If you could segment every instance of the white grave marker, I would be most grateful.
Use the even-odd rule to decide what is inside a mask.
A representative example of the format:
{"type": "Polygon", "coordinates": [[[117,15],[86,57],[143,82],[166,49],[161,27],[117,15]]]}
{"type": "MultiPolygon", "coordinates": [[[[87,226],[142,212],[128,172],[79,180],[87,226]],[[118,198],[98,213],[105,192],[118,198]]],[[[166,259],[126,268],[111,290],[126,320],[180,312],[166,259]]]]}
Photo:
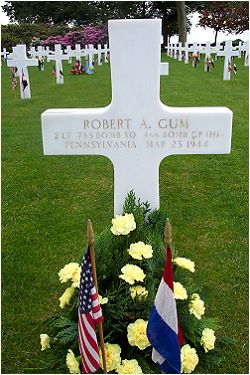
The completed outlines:
{"type": "Polygon", "coordinates": [[[98,58],[98,62],[97,60],[98,66],[100,66],[102,65],[102,49],[101,44],[98,44],[97,54],[98,58]]]}
{"type": "Polygon", "coordinates": [[[160,75],[169,75],[169,63],[167,62],[161,62],[160,65],[160,75]]]}
{"type": "Polygon", "coordinates": [[[184,62],[186,64],[190,63],[189,62],[189,51],[190,51],[188,46],[188,42],[185,42],[185,45],[183,49],[185,55],[184,62]]]}
{"type": "Polygon", "coordinates": [[[17,67],[19,73],[20,83],[20,89],[21,99],[30,99],[31,97],[30,85],[28,71],[28,66],[38,66],[38,60],[36,59],[27,59],[26,45],[18,45],[15,47],[13,47],[13,59],[11,60],[7,60],[7,66],[10,67],[17,67]]]}
{"type": "Polygon", "coordinates": [[[159,165],[166,156],[177,154],[221,154],[230,152],[231,142],[232,112],[227,108],[222,107],[176,108],[167,106],[160,101],[160,62],[161,52],[160,48],[161,20],[153,19],[149,20],[109,20],[109,32],[111,56],[112,102],[106,107],[102,108],[78,109],[52,109],[45,111],[42,115],[42,126],[44,155],[103,155],[107,157],[113,162],[114,170],[114,214],[121,214],[124,200],[128,192],[133,189],[138,197],[144,202],[148,200],[153,208],[159,208],[159,165]],[[133,43],[130,42],[133,34],[133,43]]]}
{"type": "Polygon", "coordinates": [[[104,62],[107,63],[108,63],[108,54],[109,50],[107,44],[104,44],[104,62]]]}
{"type": "Polygon", "coordinates": [[[51,54],[50,55],[50,50],[49,46],[46,46],[45,48],[47,55],[47,62],[50,62],[50,58],[51,54]]]}
{"type": "Polygon", "coordinates": [[[207,68],[206,63],[207,59],[210,59],[211,53],[211,49],[210,42],[206,42],[205,48],[204,46],[202,49],[202,53],[206,54],[205,55],[204,60],[205,62],[204,67],[204,71],[207,72],[207,68]]]}
{"type": "Polygon", "coordinates": [[[217,55],[220,56],[224,56],[224,65],[223,80],[230,80],[231,72],[229,68],[229,63],[232,69],[232,65],[231,60],[232,56],[237,56],[239,55],[239,51],[237,50],[233,50],[232,43],[232,41],[228,40],[225,43],[224,50],[220,51],[217,52],[217,55]]]}
{"type": "Polygon", "coordinates": [[[2,50],[1,55],[3,57],[6,62],[7,59],[7,54],[8,56],[9,52],[7,52],[6,48],[3,48],[3,52],[2,50]]]}
{"type": "Polygon", "coordinates": [[[92,69],[93,69],[93,63],[94,55],[96,51],[94,48],[93,44],[89,44],[88,47],[87,54],[88,52],[89,62],[89,68],[92,69]]]}
{"type": "Polygon", "coordinates": [[[71,48],[71,45],[67,45],[66,48],[66,53],[68,56],[68,61],[70,65],[72,62],[72,57],[74,56],[74,52],[71,48]]]}
{"type": "Polygon", "coordinates": [[[64,54],[63,53],[62,49],[60,44],[56,44],[54,54],[51,54],[50,56],[50,60],[54,60],[55,62],[56,81],[57,84],[62,84],[64,83],[63,68],[62,64],[62,60],[68,60],[68,55],[64,54]]]}
{"type": "Polygon", "coordinates": [[[80,65],[81,63],[81,58],[83,55],[84,54],[81,49],[81,45],[79,44],[75,44],[74,57],[75,55],[76,61],[80,61],[80,65]]]}
{"type": "Polygon", "coordinates": [[[249,41],[245,42],[244,43],[241,47],[241,51],[244,52],[245,52],[244,61],[244,66],[246,66],[244,67],[249,66],[249,41]]]}

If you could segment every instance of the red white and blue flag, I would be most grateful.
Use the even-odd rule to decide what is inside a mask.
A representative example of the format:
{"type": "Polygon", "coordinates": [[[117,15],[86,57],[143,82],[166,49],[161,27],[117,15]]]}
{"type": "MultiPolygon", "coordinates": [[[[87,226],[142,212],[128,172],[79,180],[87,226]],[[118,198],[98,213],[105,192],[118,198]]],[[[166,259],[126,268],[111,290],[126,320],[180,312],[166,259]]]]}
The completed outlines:
{"type": "Polygon", "coordinates": [[[100,360],[97,339],[95,329],[95,324],[99,324],[103,321],[103,317],[96,290],[93,279],[89,248],[88,248],[82,260],[81,268],[79,301],[78,316],[78,337],[79,345],[82,361],[82,373],[89,374],[96,372],[99,368],[100,360]]]}
{"type": "Polygon", "coordinates": [[[167,258],[165,267],[163,277],[159,286],[155,300],[149,318],[147,328],[147,335],[150,342],[153,347],[152,356],[152,360],[157,364],[158,364],[163,372],[173,374],[180,373],[181,369],[180,351],[180,347],[184,342],[180,325],[178,320],[176,304],[174,297],[173,286],[173,279],[172,258],[171,249],[168,245],[167,252],[167,258]]]}

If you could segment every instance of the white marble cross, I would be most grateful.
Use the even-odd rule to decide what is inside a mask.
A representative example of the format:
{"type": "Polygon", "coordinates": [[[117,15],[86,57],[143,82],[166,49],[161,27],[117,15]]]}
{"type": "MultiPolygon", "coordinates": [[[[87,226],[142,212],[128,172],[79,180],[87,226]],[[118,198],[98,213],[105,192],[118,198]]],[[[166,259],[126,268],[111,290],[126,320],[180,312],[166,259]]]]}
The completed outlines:
{"type": "Polygon", "coordinates": [[[50,58],[51,54],[50,56],[50,50],[49,46],[46,46],[45,48],[46,52],[47,56],[46,54],[47,58],[47,62],[50,62],[50,58]]]}
{"type": "Polygon", "coordinates": [[[205,61],[204,66],[204,71],[207,72],[206,60],[210,58],[211,54],[211,49],[210,42],[206,42],[206,44],[202,49],[202,53],[206,54],[205,55],[204,60],[205,61]]]}
{"type": "Polygon", "coordinates": [[[89,60],[89,68],[92,69],[93,69],[93,63],[94,55],[96,51],[94,48],[93,44],[89,44],[88,47],[87,51],[89,60]]]}
{"type": "Polygon", "coordinates": [[[72,58],[74,55],[74,51],[71,49],[71,45],[67,45],[65,50],[67,55],[68,55],[68,61],[70,65],[72,62],[72,58]]]}
{"type": "Polygon", "coordinates": [[[55,62],[56,84],[63,84],[64,82],[63,69],[62,60],[68,60],[68,55],[64,54],[63,53],[62,49],[60,44],[56,44],[54,54],[51,54],[49,58],[51,59],[49,60],[54,60],[55,62]]]}
{"type": "MultiPolygon", "coordinates": [[[[42,126],[44,155],[102,155],[107,157],[112,161],[114,168],[114,214],[121,214],[125,197],[130,190],[134,190],[137,196],[141,198],[142,202],[149,201],[153,209],[159,208],[159,167],[161,162],[166,156],[178,154],[221,154],[230,152],[231,142],[232,112],[226,107],[202,107],[192,108],[170,107],[160,102],[160,65],[161,51],[160,46],[161,20],[157,19],[149,20],[109,20],[109,37],[111,56],[112,102],[105,108],[73,109],[52,109],[45,111],[42,115],[42,126]],[[133,43],[130,42],[133,34],[133,43]]],[[[89,185],[84,188],[91,189],[91,177],[89,177],[89,185]]]]}
{"type": "Polygon", "coordinates": [[[184,63],[187,64],[189,63],[189,54],[190,50],[188,46],[188,42],[185,42],[185,46],[183,47],[184,55],[185,53],[184,63]]]}
{"type": "Polygon", "coordinates": [[[104,44],[104,62],[107,63],[108,63],[108,51],[109,53],[108,45],[106,44],[104,44]]]}
{"type": "Polygon", "coordinates": [[[98,60],[97,61],[98,66],[101,66],[102,64],[102,49],[101,44],[98,44],[97,53],[98,60]]]}
{"type": "Polygon", "coordinates": [[[11,60],[7,60],[7,66],[10,67],[15,67],[18,69],[20,82],[20,89],[21,99],[31,99],[30,83],[29,81],[28,66],[38,66],[38,60],[36,59],[28,59],[27,56],[26,45],[18,45],[13,48],[13,59],[11,60]]]}
{"type": "Polygon", "coordinates": [[[7,54],[8,56],[9,52],[7,52],[6,48],[3,48],[3,52],[2,50],[1,55],[4,59],[5,61],[7,58],[7,54]]]}
{"type": "Polygon", "coordinates": [[[220,42],[217,42],[215,46],[213,47],[211,47],[211,52],[214,53],[215,53],[215,60],[217,61],[218,59],[217,52],[219,52],[221,48],[221,46],[220,42]]]}
{"type": "Polygon", "coordinates": [[[224,50],[220,51],[217,52],[217,55],[220,56],[224,56],[224,63],[223,80],[230,80],[231,75],[231,71],[229,68],[229,64],[232,69],[232,64],[231,60],[232,56],[237,56],[239,55],[239,51],[238,50],[234,50],[232,46],[232,41],[228,40],[225,42],[224,50]]]}
{"type": "Polygon", "coordinates": [[[241,52],[245,52],[244,61],[244,66],[246,66],[244,67],[249,66],[249,41],[245,41],[243,45],[241,45],[241,52]]]}
{"type": "Polygon", "coordinates": [[[80,61],[81,64],[81,58],[84,54],[84,53],[81,48],[81,45],[79,44],[75,44],[74,56],[76,59],[76,61],[80,61]]]}

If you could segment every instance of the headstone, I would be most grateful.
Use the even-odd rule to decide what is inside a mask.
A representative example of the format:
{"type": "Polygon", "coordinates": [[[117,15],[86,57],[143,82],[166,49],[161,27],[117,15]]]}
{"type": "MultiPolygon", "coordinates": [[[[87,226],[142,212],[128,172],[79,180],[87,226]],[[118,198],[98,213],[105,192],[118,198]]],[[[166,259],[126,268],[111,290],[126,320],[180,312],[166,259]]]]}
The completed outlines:
{"type": "Polygon", "coordinates": [[[48,53],[44,48],[43,46],[38,46],[37,49],[37,51],[35,51],[34,57],[37,57],[39,61],[39,67],[40,71],[44,71],[44,63],[45,57],[46,57],[48,53]]]}
{"type": "Polygon", "coordinates": [[[101,108],[79,109],[52,109],[45,111],[42,115],[43,146],[45,155],[102,155],[107,157],[113,162],[114,170],[114,214],[121,214],[124,200],[129,190],[134,190],[143,202],[149,201],[153,210],[159,207],[159,165],[166,156],[177,154],[221,154],[230,152],[231,142],[232,113],[227,107],[204,107],[193,108],[169,107],[160,101],[160,62],[161,52],[160,48],[161,20],[157,19],[149,20],[109,20],[109,36],[111,56],[112,101],[107,107],[101,108]],[[130,42],[133,34],[133,43],[130,42]]]}
{"type": "Polygon", "coordinates": [[[107,63],[108,63],[109,59],[108,60],[108,55],[109,51],[108,46],[107,44],[104,44],[104,62],[107,63]]]}
{"type": "Polygon", "coordinates": [[[36,58],[36,50],[34,46],[30,47],[30,50],[28,51],[28,55],[29,54],[31,58],[36,58]]]}
{"type": "Polygon", "coordinates": [[[1,55],[3,57],[6,62],[7,59],[7,54],[8,56],[9,52],[7,52],[6,48],[3,48],[3,52],[2,50],[1,55]]]}
{"type": "Polygon", "coordinates": [[[185,45],[183,49],[184,53],[184,63],[187,64],[189,63],[189,53],[190,51],[188,46],[188,42],[185,42],[185,45]]]}
{"type": "Polygon", "coordinates": [[[215,54],[215,59],[217,62],[218,58],[217,53],[221,50],[221,46],[220,42],[219,43],[218,41],[214,47],[211,47],[211,52],[215,54]]]}
{"type": "Polygon", "coordinates": [[[47,62],[50,62],[50,58],[51,54],[50,56],[50,50],[49,46],[46,46],[45,48],[47,55],[47,62]]]}
{"type": "Polygon", "coordinates": [[[178,61],[182,61],[182,54],[183,48],[182,43],[179,43],[178,52],[178,61]]]}
{"type": "Polygon", "coordinates": [[[245,68],[247,66],[249,66],[249,41],[245,42],[244,43],[241,47],[241,51],[244,53],[245,52],[244,60],[244,64],[245,68]]]}
{"type": "Polygon", "coordinates": [[[98,66],[101,66],[102,64],[102,51],[101,44],[98,44],[97,53],[98,58],[97,62],[98,66]]]}
{"type": "Polygon", "coordinates": [[[178,58],[178,52],[179,44],[177,43],[175,44],[174,45],[174,57],[173,55],[174,59],[176,59],[178,58]]]}
{"type": "Polygon", "coordinates": [[[56,44],[54,54],[51,54],[50,56],[50,60],[54,60],[55,62],[55,67],[56,83],[58,84],[62,84],[64,83],[63,68],[62,64],[62,60],[68,60],[68,55],[64,54],[63,53],[62,49],[60,44],[56,44]]]}
{"type": "Polygon", "coordinates": [[[74,57],[77,59],[75,60],[80,62],[81,65],[81,58],[83,55],[83,53],[81,49],[81,45],[79,44],[75,44],[74,57]]]}
{"type": "Polygon", "coordinates": [[[20,84],[20,89],[21,99],[30,99],[31,97],[30,85],[28,71],[28,66],[38,66],[38,60],[36,59],[28,59],[27,56],[26,45],[17,45],[14,50],[14,47],[13,50],[13,59],[11,60],[7,60],[7,66],[10,67],[15,67],[17,68],[19,72],[20,84]]]}
{"type": "Polygon", "coordinates": [[[204,46],[202,49],[202,53],[206,54],[205,55],[204,60],[205,62],[204,67],[204,71],[206,72],[208,71],[207,64],[209,67],[208,63],[209,65],[209,61],[211,54],[211,49],[210,42],[206,42],[205,48],[204,46]]]}
{"type": "Polygon", "coordinates": [[[167,62],[161,62],[160,67],[160,75],[169,75],[169,63],[167,62]]]}
{"type": "Polygon", "coordinates": [[[89,59],[89,68],[92,69],[94,68],[93,64],[94,56],[95,52],[96,52],[94,48],[93,44],[89,44],[88,47],[88,51],[87,51],[89,59]]]}
{"type": "Polygon", "coordinates": [[[72,63],[72,57],[74,56],[74,52],[71,48],[71,45],[67,45],[66,48],[66,53],[68,56],[68,61],[71,65],[72,63]]]}
{"type": "Polygon", "coordinates": [[[218,51],[217,55],[220,56],[224,56],[224,63],[223,80],[230,80],[232,69],[232,64],[231,60],[232,56],[237,56],[239,55],[239,51],[234,50],[232,46],[232,41],[228,40],[225,43],[224,50],[220,51],[218,51]]]}

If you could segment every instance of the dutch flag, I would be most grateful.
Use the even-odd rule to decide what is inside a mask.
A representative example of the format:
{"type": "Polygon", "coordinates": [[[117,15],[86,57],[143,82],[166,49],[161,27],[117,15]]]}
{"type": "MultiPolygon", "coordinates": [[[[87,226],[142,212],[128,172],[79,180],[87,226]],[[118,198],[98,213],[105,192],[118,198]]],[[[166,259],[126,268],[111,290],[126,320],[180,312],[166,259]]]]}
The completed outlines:
{"type": "Polygon", "coordinates": [[[167,258],[163,276],[157,292],[156,298],[149,317],[147,328],[147,335],[150,342],[153,347],[152,356],[152,360],[157,364],[158,364],[163,372],[173,374],[180,373],[181,369],[180,350],[180,346],[184,344],[184,341],[178,319],[176,304],[174,297],[173,286],[173,280],[172,257],[170,245],[167,249],[167,258]]]}

